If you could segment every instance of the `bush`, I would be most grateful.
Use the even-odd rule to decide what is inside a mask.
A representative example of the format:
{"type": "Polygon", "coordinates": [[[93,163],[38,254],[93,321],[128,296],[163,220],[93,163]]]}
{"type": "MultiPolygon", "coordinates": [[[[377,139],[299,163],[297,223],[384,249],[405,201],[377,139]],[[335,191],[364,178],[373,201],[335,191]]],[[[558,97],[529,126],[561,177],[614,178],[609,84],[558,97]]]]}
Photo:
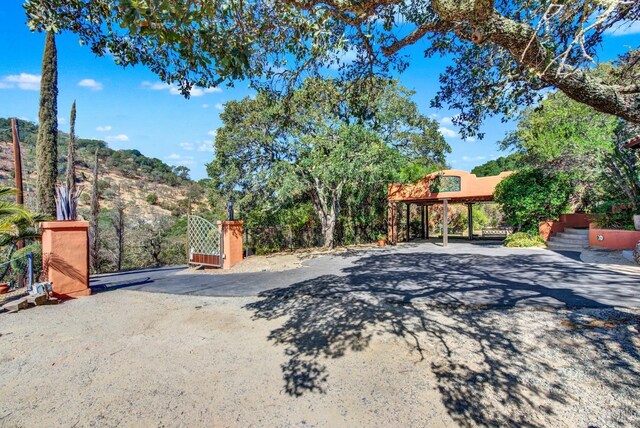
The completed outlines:
{"type": "Polygon", "coordinates": [[[526,169],[509,176],[499,183],[494,194],[494,199],[499,204],[504,216],[503,220],[517,231],[524,231],[532,233],[537,232],[539,222],[547,220],[556,220],[567,207],[572,191],[569,177],[563,173],[548,173],[538,169],[526,169]]]}
{"type": "Polygon", "coordinates": [[[505,239],[504,244],[505,247],[542,247],[546,246],[544,239],[538,235],[535,235],[523,232],[518,232],[510,235],[505,239]]]}
{"type": "Polygon", "coordinates": [[[605,229],[635,230],[633,218],[635,211],[632,207],[626,205],[620,201],[605,201],[596,208],[595,213],[595,222],[597,227],[605,229]]]}
{"type": "Polygon", "coordinates": [[[146,198],[147,203],[151,204],[152,205],[156,205],[158,201],[158,196],[155,194],[149,194],[146,198]]]}

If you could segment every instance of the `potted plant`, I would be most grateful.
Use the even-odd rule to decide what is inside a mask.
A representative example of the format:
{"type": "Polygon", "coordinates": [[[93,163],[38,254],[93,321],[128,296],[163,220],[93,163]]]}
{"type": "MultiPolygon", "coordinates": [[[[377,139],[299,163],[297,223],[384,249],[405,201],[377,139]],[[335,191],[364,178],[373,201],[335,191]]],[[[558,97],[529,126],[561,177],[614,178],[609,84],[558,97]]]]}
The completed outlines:
{"type": "Polygon", "coordinates": [[[386,242],[387,238],[386,234],[378,234],[377,239],[378,246],[380,246],[381,247],[386,245],[386,242]]]}

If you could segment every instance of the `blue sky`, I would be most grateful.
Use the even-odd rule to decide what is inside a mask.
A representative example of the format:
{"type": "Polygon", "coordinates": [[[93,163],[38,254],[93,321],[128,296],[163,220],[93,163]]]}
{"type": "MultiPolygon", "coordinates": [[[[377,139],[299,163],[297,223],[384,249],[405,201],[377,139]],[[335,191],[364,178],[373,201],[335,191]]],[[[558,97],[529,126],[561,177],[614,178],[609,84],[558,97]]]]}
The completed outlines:
{"type": "MultiPolygon", "coordinates": [[[[216,130],[221,124],[219,117],[224,102],[251,94],[245,83],[240,83],[234,88],[199,90],[187,101],[173,88],[161,83],[157,77],[142,66],[125,68],[115,65],[110,57],[97,58],[88,48],[79,45],[77,37],[69,32],[57,36],[59,71],[59,95],[58,104],[60,129],[67,131],[69,111],[73,100],[77,101],[78,112],[76,132],[80,137],[106,140],[113,149],[136,148],[147,156],[156,157],[171,165],[184,165],[190,168],[192,179],[206,178],[205,164],[213,158],[212,143],[216,130]]],[[[0,117],[20,117],[36,122],[38,113],[39,80],[44,35],[30,32],[25,23],[26,19],[20,1],[13,0],[3,5],[0,17],[0,50],[5,53],[0,64],[0,117]]],[[[492,118],[480,129],[486,134],[483,140],[462,140],[449,120],[455,112],[429,108],[429,102],[438,89],[438,74],[445,67],[446,59],[424,60],[420,41],[408,51],[411,56],[411,66],[399,77],[403,85],[416,91],[414,98],[423,113],[440,121],[442,132],[453,150],[446,160],[453,168],[468,170],[500,155],[496,144],[515,124],[501,122],[499,118],[492,118]]],[[[600,58],[607,61],[630,46],[637,47],[640,41],[640,25],[633,25],[608,38],[600,58]]]]}

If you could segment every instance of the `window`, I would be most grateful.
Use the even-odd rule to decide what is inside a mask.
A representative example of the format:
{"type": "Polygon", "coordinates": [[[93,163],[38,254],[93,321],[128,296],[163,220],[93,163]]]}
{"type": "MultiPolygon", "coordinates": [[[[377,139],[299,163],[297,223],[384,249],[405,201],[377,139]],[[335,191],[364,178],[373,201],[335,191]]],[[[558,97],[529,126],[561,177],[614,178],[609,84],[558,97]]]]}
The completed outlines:
{"type": "Polygon", "coordinates": [[[447,192],[459,192],[461,189],[461,176],[438,176],[431,180],[430,187],[430,192],[434,193],[447,192]]]}

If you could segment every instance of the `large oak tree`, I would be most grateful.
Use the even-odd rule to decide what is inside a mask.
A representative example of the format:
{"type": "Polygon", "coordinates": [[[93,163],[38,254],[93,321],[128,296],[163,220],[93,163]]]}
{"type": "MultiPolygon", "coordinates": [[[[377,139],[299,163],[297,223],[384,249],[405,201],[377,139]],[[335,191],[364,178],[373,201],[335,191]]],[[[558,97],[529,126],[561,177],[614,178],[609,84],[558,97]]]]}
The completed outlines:
{"type": "Polygon", "coordinates": [[[587,72],[598,60],[598,49],[605,33],[635,23],[640,17],[640,2],[631,0],[574,0],[559,2],[544,0],[423,0],[404,1],[384,0],[255,0],[189,1],[152,0],[30,0],[25,3],[30,25],[37,30],[71,30],[99,56],[110,52],[118,63],[124,65],[144,63],[164,81],[177,84],[186,95],[194,85],[206,87],[248,78],[257,83],[284,82],[286,87],[295,86],[306,73],[316,73],[329,66],[338,66],[349,79],[366,75],[386,76],[407,66],[406,47],[420,41],[426,56],[451,55],[454,63],[441,76],[441,88],[432,105],[439,107],[445,105],[460,111],[454,121],[461,126],[463,135],[475,134],[484,117],[493,114],[511,115],[518,107],[537,101],[540,89],[555,87],[575,100],[632,122],[640,123],[640,56],[635,45],[620,58],[618,72],[607,76],[595,76],[587,72]],[[344,59],[354,56],[354,62],[344,59]]]}
{"type": "Polygon", "coordinates": [[[325,246],[333,248],[335,227],[347,192],[355,193],[359,189],[376,189],[384,194],[388,183],[396,172],[411,162],[421,165],[444,165],[444,153],[450,150],[438,129],[438,123],[420,114],[410,98],[412,93],[398,86],[396,82],[375,81],[377,88],[372,98],[359,89],[360,82],[348,83],[319,79],[307,79],[302,86],[287,97],[280,97],[262,91],[254,98],[227,102],[221,116],[224,125],[217,132],[215,143],[215,158],[207,167],[214,188],[222,197],[237,196],[243,209],[257,205],[277,207],[293,199],[311,201],[321,226],[325,246]]]}

